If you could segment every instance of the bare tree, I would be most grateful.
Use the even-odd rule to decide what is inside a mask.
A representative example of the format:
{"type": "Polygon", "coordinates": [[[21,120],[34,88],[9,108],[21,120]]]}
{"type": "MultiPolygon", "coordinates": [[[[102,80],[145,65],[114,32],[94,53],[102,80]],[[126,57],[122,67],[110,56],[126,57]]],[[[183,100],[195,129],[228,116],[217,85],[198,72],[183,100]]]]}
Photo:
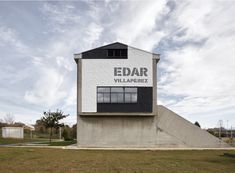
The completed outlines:
{"type": "Polygon", "coordinates": [[[7,124],[14,124],[15,118],[13,114],[11,113],[7,113],[5,117],[4,118],[4,122],[7,124]]]}

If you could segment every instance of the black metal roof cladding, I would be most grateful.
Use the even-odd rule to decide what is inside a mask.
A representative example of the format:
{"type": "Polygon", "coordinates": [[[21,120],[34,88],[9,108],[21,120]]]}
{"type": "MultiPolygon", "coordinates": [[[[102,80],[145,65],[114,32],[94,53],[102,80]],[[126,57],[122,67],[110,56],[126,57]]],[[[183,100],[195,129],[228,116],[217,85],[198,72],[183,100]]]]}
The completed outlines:
{"type": "MultiPolygon", "coordinates": [[[[161,55],[159,54],[158,54],[147,51],[134,47],[127,45],[119,42],[115,42],[107,45],[102,46],[92,49],[79,53],[73,54],[76,55],[77,55],[88,52],[98,49],[106,49],[110,47],[112,47],[112,49],[115,49],[116,46],[116,49],[119,49],[123,47],[124,48],[128,47],[128,46],[142,51],[153,54],[159,57],[161,55]]],[[[158,57],[157,59],[159,59],[158,57]]]]}

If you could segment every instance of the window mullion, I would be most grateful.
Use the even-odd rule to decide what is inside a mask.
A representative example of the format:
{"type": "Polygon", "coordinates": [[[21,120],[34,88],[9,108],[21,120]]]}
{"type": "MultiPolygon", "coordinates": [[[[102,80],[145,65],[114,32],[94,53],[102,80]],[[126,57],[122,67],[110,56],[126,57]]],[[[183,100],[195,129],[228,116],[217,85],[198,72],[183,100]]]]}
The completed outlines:
{"type": "Polygon", "coordinates": [[[109,103],[111,103],[111,87],[109,87],[109,103]]]}
{"type": "Polygon", "coordinates": [[[125,103],[125,88],[123,86],[123,103],[125,103]]]}

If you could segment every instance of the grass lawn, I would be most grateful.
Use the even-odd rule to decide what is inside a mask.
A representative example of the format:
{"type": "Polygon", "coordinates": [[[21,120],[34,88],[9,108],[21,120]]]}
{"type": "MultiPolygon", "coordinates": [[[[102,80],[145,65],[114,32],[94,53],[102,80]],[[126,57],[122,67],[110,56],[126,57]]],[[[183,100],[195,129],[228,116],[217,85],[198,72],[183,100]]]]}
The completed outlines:
{"type": "Polygon", "coordinates": [[[24,143],[37,142],[37,144],[48,144],[50,146],[65,146],[73,144],[77,143],[76,142],[76,140],[68,141],[60,141],[52,139],[52,141],[53,142],[49,143],[49,139],[38,138],[30,139],[20,139],[4,138],[0,138],[0,145],[13,144],[24,145],[24,143]]]}
{"type": "Polygon", "coordinates": [[[71,140],[73,141],[52,141],[51,143],[47,142],[43,142],[39,144],[48,144],[50,146],[66,146],[71,145],[77,143],[77,141],[75,140],[71,140]]]}
{"type": "Polygon", "coordinates": [[[199,151],[193,150],[195,151],[120,151],[76,150],[48,149],[28,148],[0,148],[0,172],[7,173],[30,173],[34,172],[43,173],[47,172],[66,173],[80,172],[83,173],[133,173],[176,173],[235,173],[235,158],[224,156],[224,153],[235,154],[235,151],[219,151],[215,150],[199,151]]]}
{"type": "Polygon", "coordinates": [[[0,145],[11,144],[16,144],[30,142],[37,142],[44,141],[48,141],[48,139],[36,138],[38,139],[20,139],[6,138],[0,138],[0,145]]]}

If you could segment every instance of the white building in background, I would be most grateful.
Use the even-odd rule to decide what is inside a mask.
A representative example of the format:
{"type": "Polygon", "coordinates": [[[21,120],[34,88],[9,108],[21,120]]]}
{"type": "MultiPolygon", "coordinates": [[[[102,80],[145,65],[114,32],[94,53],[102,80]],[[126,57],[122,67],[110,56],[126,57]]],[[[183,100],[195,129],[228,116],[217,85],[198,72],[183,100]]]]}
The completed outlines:
{"type": "Polygon", "coordinates": [[[227,145],[218,139],[163,106],[157,106],[157,64],[160,59],[158,54],[148,52],[120,43],[114,43],[77,54],[74,57],[77,64],[77,135],[78,147],[125,147],[129,148],[134,147],[144,147],[148,148],[161,147],[226,147],[227,145]]]}
{"type": "Polygon", "coordinates": [[[2,127],[2,137],[5,138],[16,138],[23,139],[24,137],[24,128],[22,127],[2,127]]]}

